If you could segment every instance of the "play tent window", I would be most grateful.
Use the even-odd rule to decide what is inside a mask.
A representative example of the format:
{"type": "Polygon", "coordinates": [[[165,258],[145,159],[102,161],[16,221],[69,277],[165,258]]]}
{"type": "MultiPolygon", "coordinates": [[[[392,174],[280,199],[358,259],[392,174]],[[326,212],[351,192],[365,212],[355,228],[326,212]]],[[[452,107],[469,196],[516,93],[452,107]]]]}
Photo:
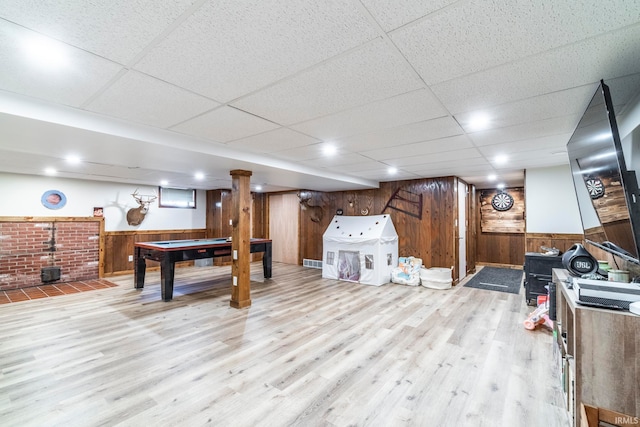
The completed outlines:
{"type": "Polygon", "coordinates": [[[329,265],[333,265],[334,263],[334,259],[335,255],[334,252],[327,252],[327,262],[325,262],[329,265]]]}
{"type": "Polygon", "coordinates": [[[159,207],[170,208],[185,208],[196,209],[196,189],[169,188],[165,187],[159,187],[159,196],[158,203],[159,207]]]}
{"type": "Polygon", "coordinates": [[[369,270],[371,270],[375,267],[373,267],[374,263],[374,259],[373,255],[365,255],[365,268],[369,270]]]}

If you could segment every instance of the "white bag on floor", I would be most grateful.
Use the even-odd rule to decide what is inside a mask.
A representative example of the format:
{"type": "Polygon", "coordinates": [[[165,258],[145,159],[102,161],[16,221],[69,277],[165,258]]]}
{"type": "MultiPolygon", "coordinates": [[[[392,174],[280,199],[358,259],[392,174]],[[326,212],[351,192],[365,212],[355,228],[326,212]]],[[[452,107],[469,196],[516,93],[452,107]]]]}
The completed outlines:
{"type": "Polygon", "coordinates": [[[451,269],[436,267],[427,269],[423,267],[420,272],[420,278],[422,286],[433,289],[450,289],[452,286],[452,273],[451,269]]]}

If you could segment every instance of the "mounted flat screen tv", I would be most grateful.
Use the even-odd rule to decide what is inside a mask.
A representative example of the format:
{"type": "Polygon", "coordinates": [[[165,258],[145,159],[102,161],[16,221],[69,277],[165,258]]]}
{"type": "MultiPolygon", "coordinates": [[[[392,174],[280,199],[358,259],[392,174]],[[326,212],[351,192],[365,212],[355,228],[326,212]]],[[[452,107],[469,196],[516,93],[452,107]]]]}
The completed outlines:
{"type": "Polygon", "coordinates": [[[610,93],[608,86],[602,81],[567,145],[569,159],[586,241],[606,251],[629,261],[639,264],[640,249],[637,245],[640,241],[640,212],[638,188],[635,172],[627,170],[610,93]]]}

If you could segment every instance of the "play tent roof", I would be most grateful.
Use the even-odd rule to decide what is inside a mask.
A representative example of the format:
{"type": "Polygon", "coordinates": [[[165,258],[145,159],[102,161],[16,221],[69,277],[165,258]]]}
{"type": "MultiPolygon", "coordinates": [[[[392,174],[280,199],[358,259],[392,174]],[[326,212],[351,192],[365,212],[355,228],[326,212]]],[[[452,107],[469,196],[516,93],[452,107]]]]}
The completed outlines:
{"type": "Polygon", "coordinates": [[[383,215],[361,216],[334,216],[323,236],[324,242],[344,242],[364,244],[380,243],[397,241],[398,237],[394,226],[389,215],[383,215]]]}

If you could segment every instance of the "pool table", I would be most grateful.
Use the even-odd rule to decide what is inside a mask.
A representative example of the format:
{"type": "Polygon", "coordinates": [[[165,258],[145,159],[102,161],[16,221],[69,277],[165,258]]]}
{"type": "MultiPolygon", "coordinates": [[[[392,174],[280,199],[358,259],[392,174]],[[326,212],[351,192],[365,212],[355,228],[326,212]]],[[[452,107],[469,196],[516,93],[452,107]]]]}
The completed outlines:
{"type": "MultiPolygon", "coordinates": [[[[134,284],[136,289],[143,288],[145,276],[147,259],[160,262],[161,270],[161,296],[164,301],[170,301],[173,295],[174,275],[176,262],[225,256],[231,256],[232,250],[232,243],[225,238],[215,238],[213,239],[178,240],[133,243],[135,251],[134,268],[134,284]]],[[[263,252],[263,270],[265,278],[270,278],[272,271],[272,241],[268,239],[252,238],[250,242],[250,253],[263,252]]]]}

